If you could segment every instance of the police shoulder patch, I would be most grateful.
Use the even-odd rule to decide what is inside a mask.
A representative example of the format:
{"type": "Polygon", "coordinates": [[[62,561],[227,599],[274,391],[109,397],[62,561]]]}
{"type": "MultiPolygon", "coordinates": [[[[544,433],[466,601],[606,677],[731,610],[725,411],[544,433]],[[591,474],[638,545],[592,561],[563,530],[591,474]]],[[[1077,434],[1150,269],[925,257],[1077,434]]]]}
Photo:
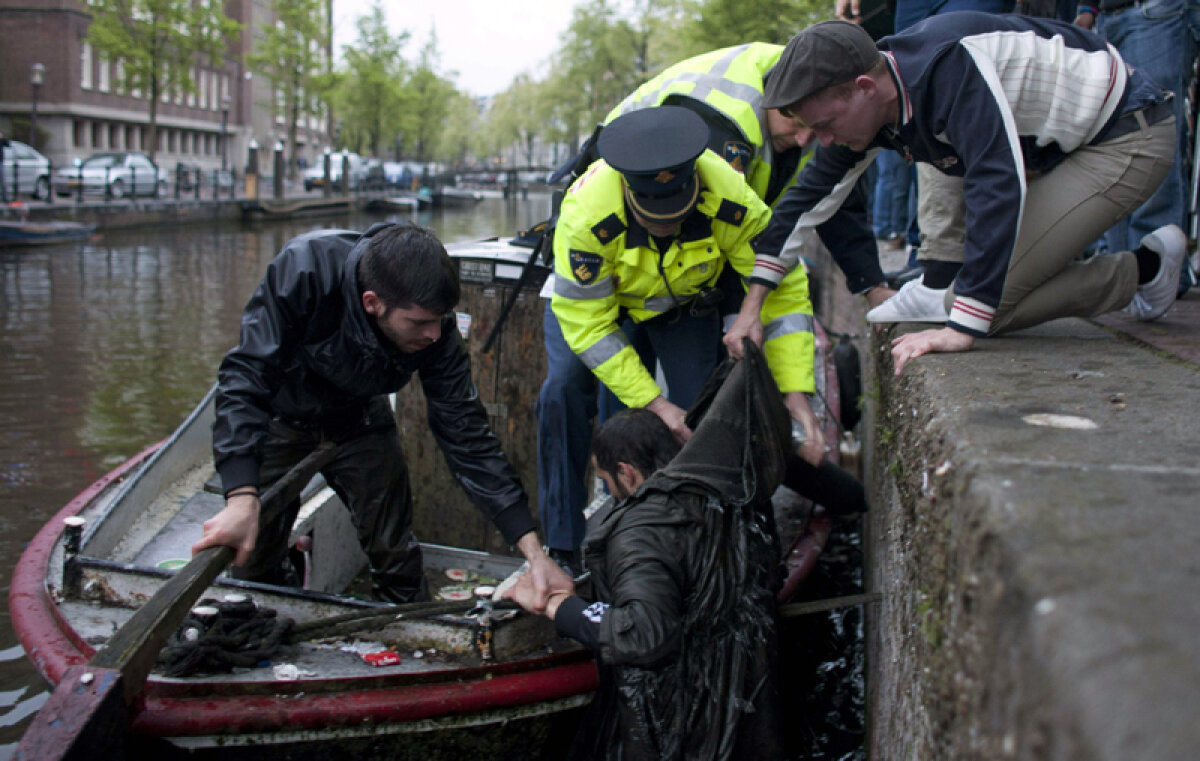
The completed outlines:
{"type": "Polygon", "coordinates": [[[610,243],[618,236],[626,230],[626,226],[616,213],[612,213],[591,228],[591,231],[600,243],[606,245],[610,243]]]}
{"type": "Polygon", "coordinates": [[[592,283],[598,275],[604,259],[599,255],[594,253],[571,249],[569,254],[572,273],[580,284],[587,285],[592,283]]]}
{"type": "Polygon", "coordinates": [[[722,157],[735,169],[744,175],[753,159],[753,150],[748,143],[741,141],[726,141],[723,146],[722,157]]]}
{"type": "Polygon", "coordinates": [[[715,218],[723,222],[736,226],[740,226],[744,220],[746,215],[747,209],[744,205],[734,202],[728,199],[722,199],[720,206],[715,214],[715,218]]]}

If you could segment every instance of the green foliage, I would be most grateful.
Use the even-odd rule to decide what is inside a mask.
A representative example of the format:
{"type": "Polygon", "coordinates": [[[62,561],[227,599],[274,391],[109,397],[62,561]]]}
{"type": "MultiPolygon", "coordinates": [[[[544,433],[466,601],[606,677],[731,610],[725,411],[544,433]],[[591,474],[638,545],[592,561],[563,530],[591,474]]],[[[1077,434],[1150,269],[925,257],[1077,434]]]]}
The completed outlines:
{"type": "Polygon", "coordinates": [[[357,20],[358,39],[355,44],[343,48],[345,67],[343,80],[339,84],[336,100],[343,123],[340,138],[342,145],[358,152],[378,156],[383,144],[391,142],[403,113],[404,100],[399,85],[407,73],[407,66],[400,53],[409,36],[407,32],[393,36],[388,29],[381,0],[375,0],[368,13],[357,20]]]}
{"type": "Polygon", "coordinates": [[[344,63],[326,84],[343,124],[341,136],[344,146],[379,156],[395,149],[404,156],[427,161],[526,164],[535,160],[534,150],[543,145],[555,146],[552,162],[558,164],[576,151],[580,141],[631,91],[672,63],[712,49],[751,41],[784,42],[808,24],[833,16],[832,0],[576,0],[570,25],[554,50],[548,50],[549,74],[542,80],[523,73],[488,103],[456,89],[454,72],[440,70],[437,37],[432,33],[414,62],[400,57],[409,32],[392,37],[387,31],[379,0],[359,23],[359,40],[343,50],[344,63]]]}
{"type": "Polygon", "coordinates": [[[753,41],[783,44],[800,30],[818,21],[831,18],[833,14],[833,3],[828,0],[692,0],[687,3],[691,10],[682,29],[682,36],[691,44],[692,54],[753,41]]]}
{"type": "Polygon", "coordinates": [[[253,50],[247,57],[247,63],[252,71],[268,80],[277,96],[267,106],[275,115],[283,118],[288,134],[289,159],[287,163],[289,176],[294,179],[296,168],[297,137],[298,125],[308,117],[322,115],[320,97],[331,82],[325,71],[327,64],[325,52],[317,41],[324,41],[325,30],[324,0],[275,0],[276,25],[263,27],[253,50]]]}
{"type": "Polygon", "coordinates": [[[190,73],[201,59],[215,67],[222,61],[228,42],[240,33],[241,26],[222,12],[221,3],[209,0],[89,0],[86,7],[92,17],[87,36],[98,55],[123,64],[123,79],[116,84],[119,89],[142,91],[148,99],[150,127],[148,152],[153,159],[157,146],[157,110],[162,93],[195,93],[197,88],[190,73]]]}

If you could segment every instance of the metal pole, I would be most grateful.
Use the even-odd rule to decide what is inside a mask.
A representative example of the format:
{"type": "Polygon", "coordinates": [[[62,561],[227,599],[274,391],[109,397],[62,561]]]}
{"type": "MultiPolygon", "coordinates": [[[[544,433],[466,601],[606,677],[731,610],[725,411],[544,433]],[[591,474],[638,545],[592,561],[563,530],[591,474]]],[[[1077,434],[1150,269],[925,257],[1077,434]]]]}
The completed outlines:
{"type": "Polygon", "coordinates": [[[222,115],[220,139],[221,139],[221,169],[223,173],[227,168],[227,123],[231,100],[227,94],[222,99],[221,103],[222,107],[222,115]]]}
{"type": "Polygon", "coordinates": [[[37,111],[38,97],[40,88],[43,83],[46,67],[40,63],[34,63],[31,68],[31,75],[32,95],[29,145],[36,150],[37,146],[36,139],[37,111]]]}
{"type": "Polygon", "coordinates": [[[282,142],[277,141],[274,147],[274,179],[273,186],[275,198],[284,198],[284,151],[282,142]]]}

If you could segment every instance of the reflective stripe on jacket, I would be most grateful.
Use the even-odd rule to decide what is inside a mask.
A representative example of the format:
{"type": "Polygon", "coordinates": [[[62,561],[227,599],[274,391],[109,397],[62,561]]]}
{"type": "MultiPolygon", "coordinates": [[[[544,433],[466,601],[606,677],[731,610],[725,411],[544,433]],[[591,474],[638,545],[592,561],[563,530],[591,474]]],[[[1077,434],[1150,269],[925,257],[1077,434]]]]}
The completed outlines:
{"type": "MultiPolygon", "coordinates": [[[[771,174],[773,151],[763,111],[760,107],[764,86],[764,79],[776,64],[783,50],[783,46],[764,43],[751,43],[717,50],[678,62],[641,86],[613,109],[603,121],[607,124],[618,116],[631,111],[660,105],[669,98],[688,98],[702,102],[724,115],[738,127],[754,154],[749,166],[744,169],[745,178],[760,198],[766,200],[771,174]]],[[[784,186],[790,185],[794,179],[794,174],[784,186]]],[[[801,159],[796,174],[803,164],[801,159]]]]}
{"type": "MultiPolygon", "coordinates": [[[[569,189],[563,201],[554,239],[555,283],[552,304],[567,343],[591,371],[629,407],[643,407],[662,392],[617,324],[624,313],[636,322],[648,321],[693,298],[703,287],[715,284],[727,262],[745,279],[755,266],[750,240],[766,226],[771,212],[734,169],[709,150],[696,163],[702,189],[699,203],[662,259],[644,230],[626,214],[622,176],[602,161],[595,162],[569,189]]],[[[812,363],[813,359],[812,311],[804,268],[795,268],[769,297],[763,308],[764,350],[781,391],[813,391],[812,363]]]]}

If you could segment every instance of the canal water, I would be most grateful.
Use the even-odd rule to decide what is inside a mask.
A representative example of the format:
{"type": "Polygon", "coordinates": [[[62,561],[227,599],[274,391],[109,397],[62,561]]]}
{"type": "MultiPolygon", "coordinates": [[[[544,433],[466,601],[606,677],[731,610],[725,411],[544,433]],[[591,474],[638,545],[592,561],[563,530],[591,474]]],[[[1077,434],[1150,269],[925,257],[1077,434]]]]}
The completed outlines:
{"type": "MultiPolygon", "coordinates": [[[[0,250],[0,569],[5,601],[13,568],[29,538],[79,491],[121,462],[170,434],[214,381],[219,359],[236,343],[240,313],[268,264],[288,238],[318,228],[362,229],[387,216],[356,216],[246,224],[235,222],[208,225],[168,226],[106,232],[85,244],[0,250]]],[[[830,729],[830,707],[815,708],[809,698],[828,691],[838,703],[861,701],[861,652],[854,666],[853,641],[858,623],[833,616],[805,624],[799,638],[819,643],[792,654],[801,660],[799,671],[833,684],[805,684],[806,702],[795,708],[806,713],[813,742],[808,758],[857,758],[862,726],[837,710],[830,729]],[[849,653],[850,666],[838,663],[849,653]],[[839,728],[847,724],[849,738],[839,728]]],[[[0,761],[11,758],[28,722],[48,697],[47,687],[27,659],[12,630],[6,603],[0,610],[0,761]]],[[[549,195],[532,194],[526,199],[487,198],[471,209],[401,215],[434,229],[445,242],[512,233],[528,228],[549,214],[549,195]]],[[[832,572],[835,586],[850,577],[835,568],[832,572]]]]}

